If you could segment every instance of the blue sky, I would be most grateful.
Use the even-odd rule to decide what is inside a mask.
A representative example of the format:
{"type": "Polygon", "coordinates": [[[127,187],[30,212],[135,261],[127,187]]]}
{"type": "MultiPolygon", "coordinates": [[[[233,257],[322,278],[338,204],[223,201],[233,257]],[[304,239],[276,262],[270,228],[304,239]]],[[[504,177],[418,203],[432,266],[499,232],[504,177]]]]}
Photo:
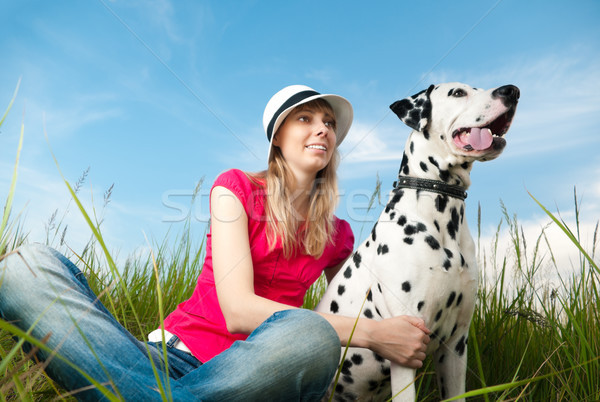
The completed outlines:
{"type": "Polygon", "coordinates": [[[485,89],[511,83],[521,88],[521,101],[502,156],[494,161],[475,165],[466,208],[472,231],[476,233],[477,204],[481,204],[484,236],[494,232],[502,216],[500,202],[526,226],[539,230],[548,221],[527,194],[528,190],[552,210],[560,209],[565,219],[572,219],[574,185],[582,202],[581,219],[588,230],[600,218],[600,134],[597,124],[600,108],[600,1],[386,1],[376,2],[328,1],[281,2],[267,1],[24,1],[2,1],[0,16],[0,51],[1,55],[0,107],[7,105],[20,78],[21,84],[16,102],[0,133],[0,197],[6,198],[22,121],[26,127],[14,213],[20,213],[31,240],[45,240],[45,227],[55,210],[69,227],[65,239],[76,250],[91,235],[72,204],[49,151],[51,147],[66,178],[73,184],[89,166],[89,172],[79,193],[88,207],[95,206],[110,248],[125,254],[146,243],[144,235],[159,240],[183,228],[183,218],[191,212],[193,233],[200,241],[205,231],[208,212],[208,190],[218,173],[233,167],[254,172],[265,168],[268,143],[262,128],[262,112],[270,96],[285,85],[302,83],[323,92],[343,95],[354,104],[355,122],[341,149],[343,161],[339,169],[341,200],[337,215],[350,221],[358,239],[371,228],[375,214],[366,216],[363,209],[379,175],[385,194],[392,186],[409,130],[387,109],[390,104],[435,83],[459,81],[485,89]],[[205,183],[194,205],[190,206],[192,192],[202,177],[205,183]],[[109,205],[103,210],[103,195],[114,184],[109,205]]]}

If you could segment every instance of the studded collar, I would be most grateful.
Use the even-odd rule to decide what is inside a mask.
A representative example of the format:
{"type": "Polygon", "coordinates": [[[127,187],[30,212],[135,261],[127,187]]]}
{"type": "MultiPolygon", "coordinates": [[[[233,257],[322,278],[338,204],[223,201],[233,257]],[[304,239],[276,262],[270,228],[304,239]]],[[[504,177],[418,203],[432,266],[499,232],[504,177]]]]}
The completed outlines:
{"type": "Polygon", "coordinates": [[[435,180],[425,179],[403,176],[399,176],[397,181],[393,183],[395,188],[410,188],[420,190],[428,191],[453,197],[464,201],[467,197],[467,192],[463,187],[456,185],[450,185],[441,181],[435,180]]]}

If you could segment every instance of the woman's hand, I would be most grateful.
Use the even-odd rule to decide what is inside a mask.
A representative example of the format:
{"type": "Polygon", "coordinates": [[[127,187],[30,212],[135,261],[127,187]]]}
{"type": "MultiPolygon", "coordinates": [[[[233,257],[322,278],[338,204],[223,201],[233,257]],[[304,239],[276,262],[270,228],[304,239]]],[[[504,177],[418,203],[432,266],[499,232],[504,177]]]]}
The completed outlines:
{"type": "Polygon", "coordinates": [[[418,368],[422,367],[427,346],[430,341],[429,330],[422,319],[411,316],[400,316],[377,321],[365,318],[360,318],[354,330],[356,318],[348,317],[327,313],[320,313],[335,329],[343,346],[349,345],[355,347],[368,348],[384,358],[406,367],[413,368],[418,368]],[[352,339],[349,338],[354,328],[352,339]]]}
{"type": "Polygon", "coordinates": [[[411,316],[400,316],[378,321],[369,320],[364,322],[368,336],[369,348],[381,356],[403,366],[416,369],[422,367],[426,354],[426,350],[427,346],[430,341],[429,334],[430,332],[422,319],[411,316]]]}

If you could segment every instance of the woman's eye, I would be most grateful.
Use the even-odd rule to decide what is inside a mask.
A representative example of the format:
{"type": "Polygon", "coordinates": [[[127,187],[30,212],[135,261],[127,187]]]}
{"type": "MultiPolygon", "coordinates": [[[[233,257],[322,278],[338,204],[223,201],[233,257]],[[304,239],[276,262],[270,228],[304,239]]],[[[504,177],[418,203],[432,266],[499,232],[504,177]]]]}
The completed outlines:
{"type": "Polygon", "coordinates": [[[302,122],[308,122],[309,120],[310,119],[306,116],[301,115],[301,116],[298,117],[298,120],[302,122]]]}
{"type": "Polygon", "coordinates": [[[336,125],[335,121],[327,121],[326,120],[325,125],[329,127],[334,128],[336,127],[336,125]]]}

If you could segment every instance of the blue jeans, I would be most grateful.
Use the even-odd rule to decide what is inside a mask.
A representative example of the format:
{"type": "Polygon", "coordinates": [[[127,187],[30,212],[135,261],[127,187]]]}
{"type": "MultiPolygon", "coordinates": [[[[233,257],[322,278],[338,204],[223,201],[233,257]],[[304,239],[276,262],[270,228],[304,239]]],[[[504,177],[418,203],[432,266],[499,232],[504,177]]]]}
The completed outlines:
{"type": "MultiPolygon", "coordinates": [[[[81,369],[120,398],[129,401],[150,401],[162,399],[157,387],[158,381],[169,388],[174,401],[202,400],[206,401],[263,400],[318,400],[325,392],[338,366],[340,355],[340,342],[335,331],[327,321],[314,312],[300,309],[277,312],[263,323],[244,342],[235,342],[230,348],[203,364],[189,354],[168,345],[168,376],[166,372],[161,344],[139,341],[120,325],[91,291],[84,276],[76,266],[60,253],[45,246],[36,244],[24,246],[0,261],[0,316],[26,332],[33,325],[32,336],[38,340],[47,336],[46,345],[81,369]],[[151,360],[156,365],[158,376],[152,369],[151,360]]],[[[106,398],[87,379],[62,360],[44,351],[38,351],[38,357],[47,362],[46,373],[65,389],[77,392],[75,396],[82,400],[100,400],[106,398]]]]}

